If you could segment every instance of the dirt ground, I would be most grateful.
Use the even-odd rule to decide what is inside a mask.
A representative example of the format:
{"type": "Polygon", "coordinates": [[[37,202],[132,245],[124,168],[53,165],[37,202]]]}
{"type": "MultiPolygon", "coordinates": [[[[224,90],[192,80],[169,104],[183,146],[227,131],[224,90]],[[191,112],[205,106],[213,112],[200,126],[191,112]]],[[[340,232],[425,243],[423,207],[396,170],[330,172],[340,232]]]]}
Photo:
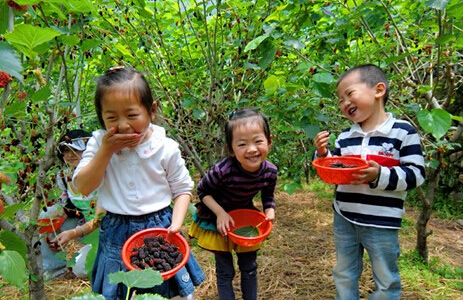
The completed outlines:
{"type": "MultiPolygon", "coordinates": [[[[259,299],[272,300],[294,299],[299,300],[321,300],[334,299],[335,289],[331,273],[335,262],[335,255],[332,230],[332,216],[331,199],[319,199],[315,194],[306,192],[299,192],[290,196],[285,193],[278,192],[276,198],[278,206],[277,211],[277,219],[274,223],[274,229],[271,235],[264,243],[258,257],[259,271],[259,299]]],[[[433,234],[428,239],[430,258],[436,257],[450,265],[463,267],[463,229],[455,222],[440,220],[433,218],[429,224],[429,228],[433,230],[433,234]]],[[[212,255],[208,252],[192,246],[193,253],[202,266],[208,278],[195,292],[197,300],[217,300],[217,294],[215,284],[215,269],[212,255]]],[[[69,298],[83,292],[88,292],[90,289],[88,280],[75,279],[71,280],[62,279],[47,283],[47,294],[51,300],[69,298]]],[[[439,293],[439,288],[428,287],[424,278],[419,292],[416,288],[416,284],[403,280],[403,292],[402,299],[411,300],[431,299],[424,295],[435,295],[439,293]]],[[[401,245],[402,253],[410,252],[415,246],[414,226],[408,226],[401,231],[401,245]]],[[[366,262],[361,280],[361,289],[362,299],[368,299],[368,295],[375,288],[369,266],[366,262]]],[[[417,212],[409,209],[405,218],[408,223],[414,223],[417,212]]],[[[237,300],[241,300],[239,289],[239,271],[234,281],[237,300]]],[[[449,298],[439,298],[439,299],[463,300],[463,295],[457,292],[449,298]]],[[[22,299],[19,295],[9,297],[0,299],[22,299]]],[[[188,232],[185,226],[184,233],[188,232]]]]}

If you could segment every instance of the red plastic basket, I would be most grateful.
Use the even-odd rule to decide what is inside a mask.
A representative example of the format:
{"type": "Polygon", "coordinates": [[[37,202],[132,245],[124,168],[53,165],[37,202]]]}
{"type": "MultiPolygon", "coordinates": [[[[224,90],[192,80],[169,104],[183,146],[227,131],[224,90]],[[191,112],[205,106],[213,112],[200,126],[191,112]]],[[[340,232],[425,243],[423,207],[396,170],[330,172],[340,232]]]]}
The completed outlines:
{"type": "Polygon", "coordinates": [[[353,179],[352,175],[360,170],[368,167],[369,166],[365,160],[360,158],[355,157],[341,156],[330,157],[320,158],[313,161],[312,164],[316,169],[318,174],[322,180],[328,183],[333,184],[349,184],[353,179]],[[345,167],[332,167],[333,164],[341,164],[345,167]]]}
{"type": "Polygon", "coordinates": [[[65,220],[65,217],[59,217],[55,218],[46,218],[38,219],[37,222],[38,226],[40,227],[39,232],[41,234],[48,233],[46,234],[51,234],[56,232],[60,229],[62,225],[65,220]]]}
{"type": "Polygon", "coordinates": [[[266,217],[265,214],[259,211],[251,209],[238,209],[229,212],[229,215],[234,219],[235,225],[227,234],[230,240],[235,243],[241,246],[246,246],[248,247],[257,245],[264,241],[270,234],[273,227],[272,222],[265,221],[266,217]],[[248,237],[237,235],[232,232],[237,228],[248,226],[256,226],[259,225],[257,228],[261,234],[254,237],[248,237]]]}
{"type": "Polygon", "coordinates": [[[182,254],[183,258],[180,263],[170,270],[160,273],[165,281],[173,276],[185,265],[189,258],[190,252],[190,248],[185,238],[178,233],[174,234],[168,234],[168,230],[163,228],[148,228],[150,229],[145,229],[138,232],[129,237],[123,246],[122,251],[122,259],[124,264],[128,270],[141,270],[136,266],[132,265],[130,261],[130,256],[134,247],[139,247],[144,245],[144,239],[148,237],[156,237],[160,235],[164,237],[166,241],[178,247],[178,251],[182,254]]]}

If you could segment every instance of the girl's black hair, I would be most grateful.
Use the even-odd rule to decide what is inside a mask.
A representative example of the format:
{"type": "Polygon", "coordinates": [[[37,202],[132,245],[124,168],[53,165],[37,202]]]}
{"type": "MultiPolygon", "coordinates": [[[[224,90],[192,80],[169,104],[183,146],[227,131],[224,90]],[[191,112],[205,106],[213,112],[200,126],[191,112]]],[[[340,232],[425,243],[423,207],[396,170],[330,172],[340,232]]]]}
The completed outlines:
{"type": "Polygon", "coordinates": [[[271,140],[271,136],[269,124],[266,116],[259,112],[253,109],[249,108],[243,108],[236,111],[231,112],[229,116],[229,120],[225,124],[224,133],[225,131],[226,148],[231,155],[233,152],[232,148],[233,134],[233,130],[238,126],[244,123],[254,123],[252,122],[258,123],[262,126],[263,130],[268,142],[272,141],[271,140]]]}
{"type": "Polygon", "coordinates": [[[150,114],[152,111],[154,101],[150,87],[143,73],[130,67],[122,66],[116,66],[118,67],[113,67],[107,70],[104,75],[100,76],[97,81],[97,85],[95,95],[95,107],[100,125],[105,129],[104,121],[102,115],[102,100],[106,91],[118,85],[124,85],[139,98],[142,104],[150,114]]]}
{"type": "Polygon", "coordinates": [[[80,129],[76,129],[74,130],[70,130],[65,133],[60,139],[58,144],[57,155],[59,159],[63,162],[64,162],[64,148],[68,147],[70,147],[64,144],[72,144],[73,140],[82,140],[86,146],[86,144],[88,140],[92,135],[92,134],[86,131],[80,129]]]}
{"type": "Polygon", "coordinates": [[[337,82],[337,87],[341,81],[348,75],[354,72],[359,72],[361,82],[366,84],[371,87],[372,87],[379,83],[384,83],[386,87],[386,91],[383,97],[383,103],[386,104],[389,96],[389,91],[390,89],[386,75],[378,66],[371,64],[363,64],[350,69],[341,75],[337,82]]]}

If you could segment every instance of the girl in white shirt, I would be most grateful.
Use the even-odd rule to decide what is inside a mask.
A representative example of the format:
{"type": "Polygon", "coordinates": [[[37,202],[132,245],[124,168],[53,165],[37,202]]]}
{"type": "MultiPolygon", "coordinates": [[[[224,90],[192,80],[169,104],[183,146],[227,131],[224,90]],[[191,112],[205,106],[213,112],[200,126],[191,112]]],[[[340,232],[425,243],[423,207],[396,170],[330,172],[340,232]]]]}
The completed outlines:
{"type": "MultiPolygon", "coordinates": [[[[74,172],[73,181],[79,192],[86,195],[97,189],[99,195],[97,205],[96,218],[76,230],[84,236],[100,224],[99,246],[92,274],[92,290],[103,295],[108,300],[125,299],[127,290],[123,284],[110,284],[108,274],[126,269],[122,261],[121,252],[124,242],[133,234],[145,228],[168,228],[169,232],[176,233],[180,231],[192,197],[191,190],[194,184],[186,168],[177,143],[173,140],[167,137],[164,129],[151,123],[155,118],[157,104],[153,99],[150,88],[142,73],[127,67],[113,67],[98,79],[95,100],[96,113],[103,129],[94,132],[81,161],[74,172]],[[100,216],[103,211],[105,216],[99,222],[100,216]],[[172,198],[175,203],[171,208],[172,198]]],[[[179,296],[183,299],[192,299],[194,288],[205,280],[205,275],[191,253],[186,265],[175,276],[149,291],[167,298],[179,296]]]]}

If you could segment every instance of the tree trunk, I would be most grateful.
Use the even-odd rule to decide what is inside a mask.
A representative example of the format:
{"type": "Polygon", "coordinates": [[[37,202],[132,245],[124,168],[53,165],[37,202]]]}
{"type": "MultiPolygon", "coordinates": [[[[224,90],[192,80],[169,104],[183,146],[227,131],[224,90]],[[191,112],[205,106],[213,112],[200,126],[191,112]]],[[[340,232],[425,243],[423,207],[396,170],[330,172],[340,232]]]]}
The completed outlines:
{"type": "Polygon", "coordinates": [[[432,231],[427,229],[427,225],[431,215],[434,202],[435,198],[436,190],[438,186],[439,180],[439,175],[442,163],[442,158],[437,155],[432,159],[439,159],[439,165],[436,169],[428,168],[427,173],[428,184],[426,189],[426,193],[424,193],[422,188],[418,188],[418,189],[422,204],[422,209],[418,218],[416,227],[417,233],[417,241],[415,249],[420,257],[427,263],[428,261],[428,256],[427,237],[432,234],[432,231]]]}
{"type": "Polygon", "coordinates": [[[45,286],[43,276],[42,260],[42,256],[40,247],[40,243],[32,241],[33,234],[29,235],[30,241],[28,244],[27,261],[26,260],[27,268],[30,273],[28,282],[29,292],[29,300],[46,300],[45,286]]]}

